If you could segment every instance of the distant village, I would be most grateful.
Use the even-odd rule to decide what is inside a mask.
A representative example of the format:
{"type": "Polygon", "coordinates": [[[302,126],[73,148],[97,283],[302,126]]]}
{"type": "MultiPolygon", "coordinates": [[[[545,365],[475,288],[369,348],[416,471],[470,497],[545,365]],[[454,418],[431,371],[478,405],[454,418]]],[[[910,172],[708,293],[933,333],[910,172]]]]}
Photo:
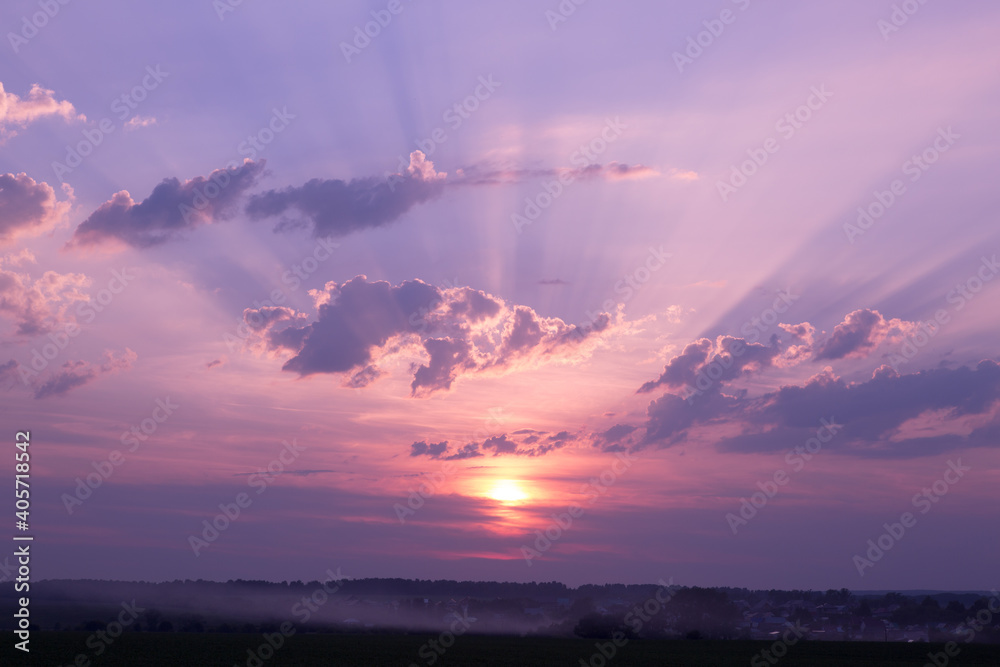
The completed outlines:
{"type": "Polygon", "coordinates": [[[732,639],[836,641],[1000,643],[1000,594],[993,592],[854,592],[844,589],[823,592],[683,587],[662,582],[658,585],[586,585],[573,589],[557,582],[524,584],[487,582],[421,581],[399,579],[330,580],[309,582],[230,581],[226,583],[188,580],[163,583],[87,581],[43,581],[33,585],[34,618],[37,629],[93,631],[103,628],[125,607],[135,609],[135,619],[126,630],[142,632],[271,632],[290,621],[298,632],[440,632],[610,638],[616,633],[629,638],[732,639]]]}

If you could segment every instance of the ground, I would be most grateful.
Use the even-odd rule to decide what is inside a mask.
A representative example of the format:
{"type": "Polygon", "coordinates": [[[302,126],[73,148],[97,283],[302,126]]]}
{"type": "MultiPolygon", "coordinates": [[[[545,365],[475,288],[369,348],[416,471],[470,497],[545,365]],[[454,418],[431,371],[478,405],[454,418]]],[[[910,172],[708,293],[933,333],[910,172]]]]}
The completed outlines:
{"type": "MultiPolygon", "coordinates": [[[[285,639],[278,651],[268,651],[263,635],[194,633],[132,633],[123,635],[108,645],[95,638],[84,632],[32,632],[30,657],[15,649],[9,639],[0,650],[0,666],[33,665],[78,665],[138,667],[234,667],[305,667],[335,665],[367,667],[424,665],[449,666],[577,666],[583,664],[615,666],[746,667],[757,655],[762,657],[754,665],[769,665],[760,652],[771,648],[772,642],[730,641],[631,641],[616,650],[616,654],[605,663],[595,644],[604,644],[605,652],[611,650],[607,643],[592,640],[474,636],[461,636],[440,656],[427,642],[440,640],[439,635],[295,635],[285,639]],[[105,649],[100,656],[94,656],[100,646],[105,649]]],[[[944,645],[932,644],[803,642],[791,647],[778,664],[782,667],[877,667],[892,665],[919,667],[929,661],[928,654],[944,651],[944,645]]],[[[978,665],[1000,666],[1000,646],[959,645],[960,656],[947,662],[966,667],[978,665]]]]}

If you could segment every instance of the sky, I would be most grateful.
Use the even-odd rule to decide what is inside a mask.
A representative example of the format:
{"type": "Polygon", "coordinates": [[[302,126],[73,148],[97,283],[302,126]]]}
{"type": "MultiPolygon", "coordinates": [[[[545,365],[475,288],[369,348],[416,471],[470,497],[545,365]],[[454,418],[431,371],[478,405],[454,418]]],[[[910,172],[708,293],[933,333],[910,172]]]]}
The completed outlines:
{"type": "Polygon", "coordinates": [[[0,15],[0,383],[4,440],[30,430],[31,529],[35,578],[316,580],[330,568],[350,577],[640,583],[816,589],[989,589],[997,586],[1000,390],[997,188],[1000,9],[988,2],[647,2],[299,2],[295,4],[194,0],[165,3],[50,3],[11,0],[0,15]]]}

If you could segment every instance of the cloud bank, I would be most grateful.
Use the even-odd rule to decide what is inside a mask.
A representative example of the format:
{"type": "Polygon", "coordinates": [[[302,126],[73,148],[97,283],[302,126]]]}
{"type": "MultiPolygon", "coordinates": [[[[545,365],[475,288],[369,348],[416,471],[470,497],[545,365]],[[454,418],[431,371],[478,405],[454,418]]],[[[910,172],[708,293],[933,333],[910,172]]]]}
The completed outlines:
{"type": "Polygon", "coordinates": [[[889,458],[926,456],[964,447],[996,447],[1000,441],[1000,368],[994,360],[983,360],[974,367],[940,368],[902,375],[888,365],[880,366],[867,381],[848,383],[837,377],[828,366],[801,385],[787,385],[751,398],[746,390],[730,386],[738,379],[811,360],[832,360],[870,356],[883,341],[900,341],[919,324],[884,317],[876,311],[864,309],[849,313],[825,340],[813,345],[813,328],[810,324],[782,325],[783,339],[776,335],[765,345],[730,337],[695,340],[667,363],[661,376],[640,386],[639,394],[662,388],[670,390],[648,404],[644,432],[636,447],[654,446],[667,447],[698,438],[709,438],[719,450],[729,452],[773,452],[801,446],[825,420],[842,426],[830,448],[849,455],[889,458]]]}

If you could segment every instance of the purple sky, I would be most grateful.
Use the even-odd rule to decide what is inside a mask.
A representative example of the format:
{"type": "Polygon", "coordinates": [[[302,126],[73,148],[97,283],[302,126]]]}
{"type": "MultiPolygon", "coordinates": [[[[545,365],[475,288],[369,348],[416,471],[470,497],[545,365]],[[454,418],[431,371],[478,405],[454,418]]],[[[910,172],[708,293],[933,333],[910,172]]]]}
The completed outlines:
{"type": "Polygon", "coordinates": [[[295,9],[263,2],[68,3],[49,18],[35,2],[12,0],[0,14],[0,379],[3,434],[30,428],[36,573],[41,577],[316,579],[329,567],[347,575],[585,582],[652,582],[780,588],[989,588],[997,585],[1000,383],[997,193],[1000,10],[992,3],[840,2],[777,7],[757,0],[616,3],[298,2],[295,9]],[[204,530],[223,504],[241,511],[217,534],[204,530]]]}

